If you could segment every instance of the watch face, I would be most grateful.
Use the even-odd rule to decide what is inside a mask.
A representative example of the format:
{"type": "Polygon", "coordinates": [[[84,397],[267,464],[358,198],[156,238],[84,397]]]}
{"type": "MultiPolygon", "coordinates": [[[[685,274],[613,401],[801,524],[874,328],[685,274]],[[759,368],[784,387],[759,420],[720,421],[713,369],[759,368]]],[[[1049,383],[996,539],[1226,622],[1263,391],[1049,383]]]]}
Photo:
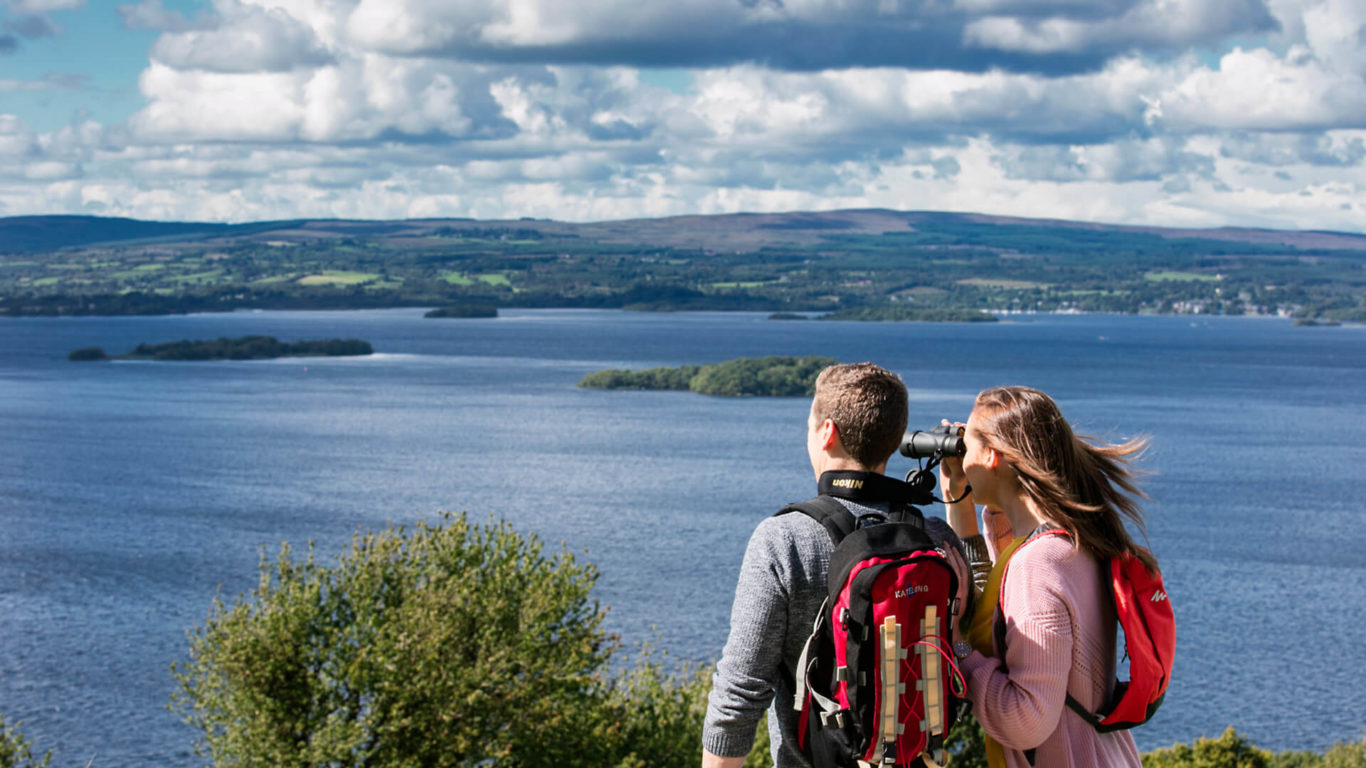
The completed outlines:
{"type": "Polygon", "coordinates": [[[971,653],[972,649],[970,645],[965,641],[955,641],[953,645],[954,654],[957,659],[963,659],[971,653]]]}

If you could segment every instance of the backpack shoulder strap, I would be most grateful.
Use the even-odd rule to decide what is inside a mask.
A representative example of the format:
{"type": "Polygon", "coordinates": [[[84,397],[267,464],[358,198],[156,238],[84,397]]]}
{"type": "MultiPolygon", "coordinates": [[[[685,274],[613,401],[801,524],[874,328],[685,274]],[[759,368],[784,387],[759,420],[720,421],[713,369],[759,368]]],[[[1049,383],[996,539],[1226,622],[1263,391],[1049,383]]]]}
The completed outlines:
{"type": "Polygon", "coordinates": [[[1004,608],[1005,587],[1010,563],[1021,549],[1030,543],[1046,535],[1059,535],[1070,538],[1070,534],[1064,529],[1060,528],[1048,529],[1042,526],[1032,533],[1022,542],[1017,546],[1002,572],[1000,582],[1000,590],[997,602],[999,607],[1004,608]]]}
{"type": "Polygon", "coordinates": [[[836,546],[857,527],[857,521],[844,505],[831,496],[818,496],[803,502],[789,504],[774,514],[778,516],[792,512],[802,513],[819,523],[825,528],[836,546]]]}

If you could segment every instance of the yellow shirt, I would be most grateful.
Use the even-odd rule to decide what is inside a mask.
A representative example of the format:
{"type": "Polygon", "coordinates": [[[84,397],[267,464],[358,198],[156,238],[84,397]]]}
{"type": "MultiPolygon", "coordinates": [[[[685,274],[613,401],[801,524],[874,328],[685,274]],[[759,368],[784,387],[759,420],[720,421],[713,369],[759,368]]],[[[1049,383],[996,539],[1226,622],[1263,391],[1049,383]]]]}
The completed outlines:
{"type": "MultiPolygon", "coordinates": [[[[990,571],[983,592],[977,601],[967,627],[966,639],[973,649],[985,655],[991,656],[995,655],[994,642],[994,627],[1002,580],[1006,564],[1012,555],[1027,538],[1020,537],[1015,539],[999,554],[990,571]]],[[[992,768],[1005,768],[1005,758],[1001,745],[989,736],[985,734],[985,740],[988,765],[992,768]]]]}

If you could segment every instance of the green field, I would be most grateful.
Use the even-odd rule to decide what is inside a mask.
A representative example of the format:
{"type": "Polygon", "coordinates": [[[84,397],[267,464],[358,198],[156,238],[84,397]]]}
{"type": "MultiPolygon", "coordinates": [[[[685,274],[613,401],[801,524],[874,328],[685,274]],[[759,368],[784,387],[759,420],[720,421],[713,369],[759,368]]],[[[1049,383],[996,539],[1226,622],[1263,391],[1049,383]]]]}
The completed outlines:
{"type": "Polygon", "coordinates": [[[1156,282],[1166,282],[1170,281],[1185,282],[1215,282],[1221,279],[1217,276],[1191,272],[1168,270],[1151,271],[1144,274],[1144,279],[1156,282]]]}
{"type": "Polygon", "coordinates": [[[379,279],[380,275],[376,273],[359,272],[336,270],[326,270],[318,274],[312,274],[298,279],[298,284],[308,286],[336,285],[343,286],[356,285],[373,281],[379,279]]]}
{"type": "Polygon", "coordinates": [[[1048,284],[1024,280],[995,279],[983,278],[971,278],[957,281],[961,285],[970,285],[988,288],[996,288],[1014,290],[1026,290],[1047,287],[1048,284]]]}
{"type": "Polygon", "coordinates": [[[511,282],[505,274],[499,273],[478,274],[477,279],[485,284],[496,287],[511,287],[511,282]]]}

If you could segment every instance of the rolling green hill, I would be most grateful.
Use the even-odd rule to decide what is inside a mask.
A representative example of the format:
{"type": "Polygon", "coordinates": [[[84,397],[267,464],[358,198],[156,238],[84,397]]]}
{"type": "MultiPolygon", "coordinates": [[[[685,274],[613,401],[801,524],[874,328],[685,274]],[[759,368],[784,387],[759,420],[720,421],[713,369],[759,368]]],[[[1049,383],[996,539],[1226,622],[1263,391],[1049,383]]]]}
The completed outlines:
{"type": "Polygon", "coordinates": [[[1366,321],[1366,236],[1346,233],[1234,229],[1200,230],[1121,226],[945,213],[857,210],[853,211],[718,215],[577,224],[542,220],[285,221],[227,225],[61,216],[0,219],[0,314],[147,314],[258,308],[352,308],[486,304],[497,307],[608,307],[647,310],[729,309],[828,312],[868,318],[965,318],[959,311],[1072,311],[1283,314],[1329,321],[1366,321]]]}

